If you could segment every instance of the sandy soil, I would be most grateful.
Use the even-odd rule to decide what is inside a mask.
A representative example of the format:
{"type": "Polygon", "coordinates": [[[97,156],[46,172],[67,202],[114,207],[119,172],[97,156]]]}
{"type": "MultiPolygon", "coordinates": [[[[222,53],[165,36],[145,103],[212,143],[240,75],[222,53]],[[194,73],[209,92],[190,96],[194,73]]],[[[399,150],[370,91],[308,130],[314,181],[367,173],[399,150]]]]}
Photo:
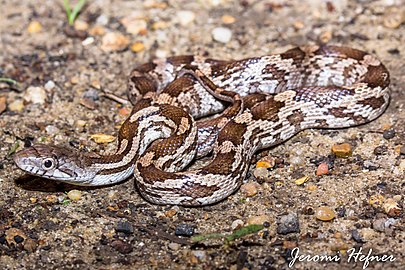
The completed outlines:
{"type": "Polygon", "coordinates": [[[66,29],[67,19],[60,1],[28,1],[2,0],[0,23],[0,77],[12,78],[20,83],[10,88],[6,83],[0,83],[0,107],[7,105],[0,117],[0,269],[7,269],[266,269],[287,269],[293,249],[298,246],[301,254],[339,256],[339,262],[295,262],[294,269],[362,269],[363,261],[347,261],[352,248],[377,256],[392,255],[394,262],[371,262],[367,269],[399,269],[405,265],[404,224],[405,115],[403,86],[405,82],[404,56],[405,30],[405,5],[399,0],[361,1],[235,1],[223,0],[191,1],[109,1],[105,0],[89,1],[75,28],[66,29]],[[257,194],[251,197],[240,191],[218,204],[200,208],[190,208],[153,205],[142,199],[134,188],[132,179],[118,185],[100,188],[81,188],[81,198],[77,201],[68,200],[67,192],[78,187],[27,176],[14,165],[10,153],[32,143],[53,143],[98,152],[114,151],[115,143],[98,144],[89,138],[96,133],[116,135],[119,123],[125,119],[125,110],[118,104],[101,96],[102,90],[108,90],[125,97],[127,76],[132,68],[155,57],[199,53],[222,59],[234,59],[280,52],[297,45],[316,44],[320,42],[354,47],[376,54],[391,71],[392,101],[385,114],[374,122],[355,128],[329,131],[311,130],[302,132],[284,144],[258,154],[257,159],[268,154],[281,160],[283,165],[274,170],[266,181],[258,181],[251,174],[246,182],[258,182],[257,194]],[[177,235],[182,228],[192,234],[232,233],[232,224],[248,224],[254,218],[267,221],[265,229],[227,243],[214,239],[192,244],[189,237],[177,235]],[[328,175],[315,176],[318,161],[331,154],[331,146],[342,141],[353,145],[353,156],[346,158],[335,158],[328,175]],[[313,213],[319,206],[328,206],[337,216],[330,222],[319,221],[313,213]],[[233,36],[224,43],[213,40],[212,31],[218,27],[227,27],[233,36]],[[110,32],[123,34],[122,44],[106,44],[105,37],[110,32]],[[284,218],[288,213],[294,228],[291,233],[283,234],[282,227],[291,221],[284,218]],[[303,176],[311,176],[306,184],[298,185],[293,181],[303,176]],[[394,212],[387,211],[388,204],[399,205],[394,212]]]}

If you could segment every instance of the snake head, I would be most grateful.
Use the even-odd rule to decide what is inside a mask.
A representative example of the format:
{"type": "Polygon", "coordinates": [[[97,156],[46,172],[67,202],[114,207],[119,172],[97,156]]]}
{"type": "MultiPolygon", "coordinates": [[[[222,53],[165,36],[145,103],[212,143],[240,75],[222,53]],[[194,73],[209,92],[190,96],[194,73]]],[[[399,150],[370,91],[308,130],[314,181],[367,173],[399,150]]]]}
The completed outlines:
{"type": "Polygon", "coordinates": [[[90,162],[90,158],[85,155],[73,149],[68,149],[56,146],[37,144],[16,153],[13,158],[16,165],[21,169],[29,174],[49,179],[67,182],[78,185],[85,185],[93,179],[97,171],[89,169],[88,163],[90,162]]]}

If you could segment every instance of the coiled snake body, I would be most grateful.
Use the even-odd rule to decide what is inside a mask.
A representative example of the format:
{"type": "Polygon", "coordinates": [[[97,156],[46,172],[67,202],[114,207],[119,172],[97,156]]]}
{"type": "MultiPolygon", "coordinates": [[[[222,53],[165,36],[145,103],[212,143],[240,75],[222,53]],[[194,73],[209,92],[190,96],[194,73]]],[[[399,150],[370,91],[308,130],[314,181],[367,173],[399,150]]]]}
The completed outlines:
{"type": "Polygon", "coordinates": [[[118,135],[118,147],[116,153],[105,156],[78,152],[58,146],[34,145],[17,153],[14,158],[16,165],[31,174],[79,185],[105,185],[119,182],[134,174],[136,184],[143,197],[152,202],[161,204],[202,205],[214,203],[227,197],[239,187],[247,172],[251,158],[257,150],[279,144],[305,128],[341,128],[365,123],[378,117],[385,109],[389,101],[389,73],[382,63],[375,57],[365,52],[350,48],[331,46],[314,46],[292,49],[280,54],[245,59],[238,61],[220,61],[194,56],[181,56],[158,60],[140,66],[131,73],[129,84],[129,97],[134,106],[132,113],[123,124],[118,135]],[[213,157],[209,164],[198,169],[184,170],[189,163],[211,153],[213,157]],[[202,117],[216,113],[221,114],[208,119],[202,117]]]}

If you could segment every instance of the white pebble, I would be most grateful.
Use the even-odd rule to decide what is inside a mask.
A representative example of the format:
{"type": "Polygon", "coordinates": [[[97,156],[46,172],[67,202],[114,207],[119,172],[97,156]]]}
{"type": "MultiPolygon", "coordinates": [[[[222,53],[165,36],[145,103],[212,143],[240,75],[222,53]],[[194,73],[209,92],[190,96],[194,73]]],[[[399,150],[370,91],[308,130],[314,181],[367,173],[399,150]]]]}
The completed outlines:
{"type": "Polygon", "coordinates": [[[46,90],[50,91],[51,90],[55,88],[55,83],[51,80],[49,80],[44,86],[46,90]]]}
{"type": "Polygon", "coordinates": [[[103,25],[104,25],[104,26],[108,24],[109,20],[109,18],[105,15],[99,15],[101,16],[97,17],[96,22],[96,24],[103,25]]]}
{"type": "Polygon", "coordinates": [[[164,50],[158,49],[157,49],[155,53],[156,57],[159,58],[166,58],[168,54],[168,52],[164,50]]]}
{"type": "Polygon", "coordinates": [[[56,127],[52,125],[49,125],[45,127],[45,132],[46,130],[47,134],[52,135],[54,135],[58,133],[59,131],[60,130],[56,127]]]}
{"type": "Polygon", "coordinates": [[[86,47],[87,46],[93,44],[95,40],[94,37],[87,37],[86,39],[82,41],[82,45],[86,47]]]}
{"type": "Polygon", "coordinates": [[[212,30],[212,35],[214,40],[223,43],[228,43],[231,39],[232,35],[232,31],[228,28],[222,27],[217,27],[212,30]]]}
{"type": "Polygon", "coordinates": [[[234,230],[241,228],[244,224],[244,222],[242,221],[243,220],[237,219],[233,221],[231,225],[231,229],[234,230]]]}
{"type": "Polygon", "coordinates": [[[27,102],[31,102],[35,104],[41,104],[45,103],[46,95],[45,89],[41,88],[43,87],[38,87],[30,86],[26,91],[24,98],[27,102]]]}
{"type": "Polygon", "coordinates": [[[192,22],[193,22],[195,18],[195,14],[191,11],[183,10],[181,10],[177,12],[177,18],[179,22],[182,26],[186,26],[192,22]]]}
{"type": "Polygon", "coordinates": [[[80,200],[81,196],[81,191],[77,190],[72,190],[68,192],[67,195],[70,200],[75,201],[80,200]]]}
{"type": "Polygon", "coordinates": [[[196,250],[192,251],[192,254],[201,261],[205,261],[206,257],[206,252],[201,250],[196,250]]]}

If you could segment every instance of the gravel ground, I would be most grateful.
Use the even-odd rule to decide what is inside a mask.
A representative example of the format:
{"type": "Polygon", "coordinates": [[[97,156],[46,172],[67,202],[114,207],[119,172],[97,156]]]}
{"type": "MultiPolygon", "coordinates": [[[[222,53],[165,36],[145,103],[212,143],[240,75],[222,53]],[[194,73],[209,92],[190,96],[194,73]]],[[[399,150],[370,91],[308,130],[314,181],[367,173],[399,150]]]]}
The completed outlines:
{"type": "Polygon", "coordinates": [[[370,262],[368,269],[399,269],[405,265],[404,228],[405,115],[403,86],[405,82],[404,53],[405,5],[401,0],[359,1],[282,1],[218,0],[196,1],[109,1],[105,0],[89,1],[74,27],[68,27],[61,1],[30,1],[2,0],[0,23],[0,76],[17,80],[19,85],[0,84],[0,269],[7,269],[241,269],[287,269],[298,247],[301,255],[338,255],[338,262],[299,260],[292,265],[296,269],[362,269],[364,262],[354,258],[348,261],[353,248],[380,258],[391,255],[396,261],[370,262]],[[34,142],[54,143],[97,152],[112,152],[116,143],[97,143],[90,137],[95,134],[115,135],[129,108],[103,97],[102,90],[108,90],[125,97],[127,76],[132,68],[155,57],[197,53],[220,59],[234,59],[280,52],[297,45],[316,44],[321,42],[355,47],[376,54],[391,72],[392,101],[385,114],[374,122],[355,128],[328,131],[310,130],[302,132],[284,144],[259,153],[256,160],[269,155],[276,160],[277,165],[265,179],[256,179],[252,171],[243,189],[218,204],[200,208],[190,208],[152,205],[141,198],[130,180],[118,185],[100,188],[80,188],[80,198],[69,192],[77,187],[24,175],[12,162],[12,153],[34,142]],[[217,233],[230,234],[235,227],[264,222],[264,230],[226,242],[219,238],[192,243],[190,235],[217,233]],[[353,154],[345,159],[331,155],[331,146],[346,142],[353,147],[353,154]],[[328,221],[319,220],[318,210],[322,205],[336,217],[328,221]],[[324,160],[330,165],[328,175],[316,176],[317,165],[324,160]],[[294,181],[308,175],[307,183],[299,185],[294,181]]]}

